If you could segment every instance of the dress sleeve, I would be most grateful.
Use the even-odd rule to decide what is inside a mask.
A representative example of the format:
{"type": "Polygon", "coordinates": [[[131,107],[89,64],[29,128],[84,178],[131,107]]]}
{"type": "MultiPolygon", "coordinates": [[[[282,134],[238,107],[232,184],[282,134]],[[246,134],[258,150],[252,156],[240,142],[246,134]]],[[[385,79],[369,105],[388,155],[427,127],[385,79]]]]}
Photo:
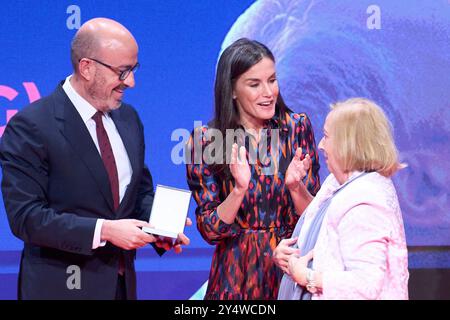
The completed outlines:
{"type": "Polygon", "coordinates": [[[306,114],[302,113],[303,114],[293,114],[293,119],[295,123],[294,134],[294,141],[293,145],[292,154],[295,154],[295,152],[300,146],[302,149],[302,161],[305,155],[308,153],[312,161],[311,167],[307,175],[304,179],[304,183],[310,193],[315,196],[320,188],[320,184],[319,169],[320,167],[318,154],[315,140],[314,133],[310,120],[306,114]]]}
{"type": "Polygon", "coordinates": [[[215,244],[223,239],[237,235],[240,226],[236,223],[228,224],[221,220],[217,212],[217,207],[221,204],[222,200],[220,197],[220,189],[223,183],[213,173],[209,165],[204,162],[201,155],[206,143],[206,140],[203,134],[206,128],[200,127],[195,129],[188,142],[185,150],[187,158],[186,160],[187,182],[190,189],[197,204],[196,215],[197,227],[204,239],[210,244],[215,244]]]}

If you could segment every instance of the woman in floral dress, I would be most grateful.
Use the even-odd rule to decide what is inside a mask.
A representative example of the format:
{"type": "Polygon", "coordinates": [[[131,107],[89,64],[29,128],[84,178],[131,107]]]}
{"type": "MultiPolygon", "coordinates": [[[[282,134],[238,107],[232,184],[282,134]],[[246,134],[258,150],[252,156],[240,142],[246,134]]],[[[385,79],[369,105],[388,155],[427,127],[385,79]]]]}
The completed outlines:
{"type": "Polygon", "coordinates": [[[187,181],[197,203],[196,215],[197,227],[205,240],[216,247],[213,257],[205,299],[276,299],[282,272],[272,261],[272,252],[283,238],[290,237],[298,219],[320,187],[319,176],[319,163],[312,126],[306,114],[292,112],[285,104],[280,94],[276,77],[274,56],[267,47],[256,41],[241,38],[223,51],[217,66],[215,86],[215,114],[209,125],[195,128],[187,145],[187,181]]]}

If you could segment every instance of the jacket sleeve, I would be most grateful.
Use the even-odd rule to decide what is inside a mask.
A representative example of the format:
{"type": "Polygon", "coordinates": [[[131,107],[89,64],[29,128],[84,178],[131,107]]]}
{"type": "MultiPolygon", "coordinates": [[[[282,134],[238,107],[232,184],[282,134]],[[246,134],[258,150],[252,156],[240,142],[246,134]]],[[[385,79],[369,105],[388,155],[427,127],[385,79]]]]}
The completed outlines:
{"type": "Polygon", "coordinates": [[[361,204],[349,210],[340,221],[338,226],[339,246],[345,269],[341,271],[323,272],[323,299],[376,299],[379,295],[382,289],[387,269],[387,258],[390,235],[390,225],[383,208],[372,205],[365,204],[361,204]]]}
{"type": "Polygon", "coordinates": [[[154,198],[154,190],[152,177],[148,168],[145,164],[141,174],[141,180],[139,186],[138,194],[136,204],[135,211],[137,215],[137,219],[148,222],[149,220],[154,198]]]}
{"type": "Polygon", "coordinates": [[[14,235],[27,243],[54,248],[65,251],[88,255],[93,254],[92,245],[95,227],[97,219],[93,218],[81,217],[71,212],[58,212],[50,207],[47,198],[47,188],[49,181],[49,161],[44,140],[37,127],[30,117],[20,112],[10,120],[2,137],[0,147],[0,160],[3,172],[2,181],[2,193],[10,227],[14,235]]]}
{"type": "MultiPolygon", "coordinates": [[[[137,219],[148,222],[150,217],[152,207],[154,198],[154,190],[151,173],[145,164],[142,173],[138,196],[136,205],[136,209],[137,219]]],[[[161,238],[155,235],[157,241],[151,244],[159,256],[162,256],[164,253],[172,248],[172,240],[165,238],[161,238]]]]}

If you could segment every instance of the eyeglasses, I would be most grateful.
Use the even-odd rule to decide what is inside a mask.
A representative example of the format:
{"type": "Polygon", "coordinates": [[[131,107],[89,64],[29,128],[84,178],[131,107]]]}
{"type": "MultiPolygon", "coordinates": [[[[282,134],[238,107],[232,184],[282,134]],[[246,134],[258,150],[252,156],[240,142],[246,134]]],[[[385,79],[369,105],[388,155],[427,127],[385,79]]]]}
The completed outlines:
{"type": "Polygon", "coordinates": [[[131,72],[135,73],[140,66],[140,64],[138,63],[132,67],[130,67],[124,70],[120,70],[119,68],[111,66],[96,59],[92,58],[86,58],[92,60],[108,68],[114,72],[119,75],[119,79],[122,81],[123,81],[128,77],[131,72]]]}

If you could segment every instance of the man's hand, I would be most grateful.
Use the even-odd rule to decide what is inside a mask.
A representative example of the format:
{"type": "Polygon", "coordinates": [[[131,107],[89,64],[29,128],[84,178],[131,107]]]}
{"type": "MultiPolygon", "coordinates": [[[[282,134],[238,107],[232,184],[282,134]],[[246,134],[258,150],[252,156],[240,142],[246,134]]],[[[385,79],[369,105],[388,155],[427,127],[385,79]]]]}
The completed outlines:
{"type": "MultiPolygon", "coordinates": [[[[177,253],[177,254],[182,252],[182,248],[181,245],[189,245],[190,241],[190,239],[182,233],[181,232],[178,236],[177,240],[175,241],[174,248],[175,253],[177,253]]],[[[186,221],[185,225],[187,226],[191,226],[192,224],[192,222],[190,218],[187,218],[186,221]]]]}
{"type": "Polygon", "coordinates": [[[101,241],[108,241],[118,247],[126,250],[130,250],[139,248],[156,241],[155,237],[141,230],[142,227],[152,227],[149,223],[143,221],[132,219],[123,219],[119,220],[105,220],[102,225],[101,236],[101,241]]]}
{"type": "MultiPolygon", "coordinates": [[[[156,240],[155,244],[156,246],[164,249],[167,251],[173,248],[175,253],[177,253],[177,254],[182,252],[182,245],[189,245],[190,241],[190,240],[187,236],[182,233],[179,233],[177,238],[174,243],[172,238],[168,237],[155,236],[156,240]]],[[[190,218],[187,218],[186,221],[185,226],[191,226],[192,222],[190,218]]]]}

